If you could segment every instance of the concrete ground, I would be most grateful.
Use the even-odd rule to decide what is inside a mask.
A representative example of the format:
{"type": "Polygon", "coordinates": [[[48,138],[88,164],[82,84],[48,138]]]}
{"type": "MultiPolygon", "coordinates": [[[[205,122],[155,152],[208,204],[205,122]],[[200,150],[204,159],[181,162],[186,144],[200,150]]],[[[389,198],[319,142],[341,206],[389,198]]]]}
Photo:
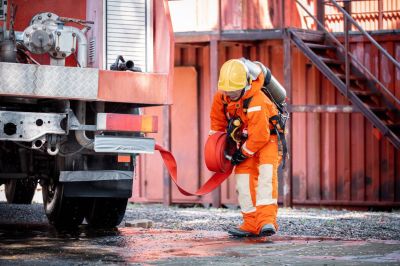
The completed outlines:
{"type": "Polygon", "coordinates": [[[190,231],[159,229],[143,229],[122,227],[114,231],[93,231],[83,226],[76,232],[57,232],[45,224],[29,225],[25,224],[10,226],[0,229],[0,265],[96,265],[111,264],[124,265],[128,264],[137,265],[230,265],[376,265],[400,265],[400,246],[398,241],[347,241],[297,237],[273,237],[269,239],[233,239],[228,237],[226,233],[213,231],[190,231]]]}
{"type": "Polygon", "coordinates": [[[276,265],[400,265],[400,216],[398,212],[386,213],[378,213],[301,209],[280,209],[279,219],[281,228],[277,235],[270,238],[254,238],[238,239],[232,238],[224,231],[226,226],[231,226],[240,222],[240,215],[237,210],[217,209],[165,207],[158,205],[129,205],[125,219],[119,227],[111,231],[93,230],[84,225],[72,232],[60,232],[48,225],[40,202],[29,205],[9,205],[4,202],[3,194],[0,190],[0,265],[157,265],[276,265]],[[153,227],[148,229],[128,227],[139,219],[146,219],[153,227]],[[309,230],[310,225],[321,225],[315,230],[309,230]],[[371,229],[379,231],[375,234],[366,231],[371,229]],[[375,214],[384,218],[377,221],[375,214]],[[353,237],[344,237],[349,234],[353,230],[353,237]],[[355,224],[352,229],[348,224],[355,224]]]}

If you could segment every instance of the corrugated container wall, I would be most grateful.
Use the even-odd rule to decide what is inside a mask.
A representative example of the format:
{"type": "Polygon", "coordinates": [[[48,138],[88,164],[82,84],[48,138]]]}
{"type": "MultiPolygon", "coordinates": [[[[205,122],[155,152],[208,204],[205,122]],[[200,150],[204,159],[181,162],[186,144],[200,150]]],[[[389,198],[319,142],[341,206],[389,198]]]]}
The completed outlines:
{"type": "MultiPolygon", "coordinates": [[[[391,144],[374,129],[361,113],[292,113],[292,156],[290,160],[292,167],[292,199],[294,205],[375,206],[400,206],[400,152],[395,150],[391,144]]],[[[216,83],[211,81],[218,75],[218,70],[211,71],[212,60],[218,60],[218,69],[226,59],[244,57],[259,60],[268,66],[279,81],[284,85],[283,39],[247,41],[206,41],[186,43],[176,43],[175,54],[174,103],[171,107],[157,107],[146,111],[160,116],[160,122],[169,125],[169,132],[160,132],[154,136],[160,143],[168,136],[172,152],[177,156],[179,181],[189,190],[195,191],[210,175],[203,162],[203,148],[209,132],[209,112],[216,83]],[[217,50],[212,49],[212,45],[217,45],[217,50]]],[[[188,20],[187,25],[177,24],[173,6],[171,12],[176,31],[210,30],[218,29],[218,23],[222,32],[226,33],[241,29],[265,29],[276,28],[282,25],[281,16],[281,1],[219,1],[200,1],[191,0],[187,1],[170,1],[171,6],[185,4],[194,10],[193,16],[184,16],[188,20]],[[209,20],[217,24],[207,25],[199,18],[207,8],[221,8],[221,20],[209,20]],[[268,10],[266,17],[261,11],[250,15],[256,3],[264,6],[258,10],[268,10]],[[197,22],[189,22],[196,16],[197,22]],[[202,23],[202,28],[195,28],[202,23]],[[186,26],[191,23],[190,30],[186,26]]],[[[312,64],[298,49],[292,46],[292,105],[351,105],[337,90],[312,64]]],[[[400,71],[393,68],[366,39],[354,34],[351,39],[351,49],[364,64],[399,98],[400,94],[400,71]]],[[[136,196],[134,200],[144,202],[162,202],[166,186],[163,187],[163,168],[161,158],[156,154],[141,158],[141,169],[137,176],[136,196]]],[[[386,32],[372,35],[384,48],[398,60],[400,60],[400,35],[386,32]]],[[[229,178],[221,187],[221,203],[227,205],[237,205],[234,178],[229,178]]],[[[172,185],[172,203],[184,202],[208,204],[212,202],[212,195],[201,197],[184,197],[172,185]]],[[[284,1],[294,11],[288,25],[301,25],[305,17],[296,7],[295,1],[284,1]]],[[[391,29],[396,29],[398,24],[380,24],[391,29]]],[[[314,9],[317,1],[303,1],[314,9]]],[[[357,6],[352,11],[362,13],[361,6],[357,6]]],[[[205,12],[205,16],[212,16],[215,12],[205,12]]],[[[282,202],[282,186],[280,186],[280,202],[282,202]]],[[[383,0],[382,3],[388,3],[392,0],[383,0]]],[[[283,177],[280,173],[280,185],[283,177]]]]}
{"type": "MultiPolygon", "coordinates": [[[[169,2],[174,30],[176,32],[210,31],[214,31],[219,29],[223,31],[273,29],[285,27],[297,27],[305,29],[316,29],[316,22],[293,0],[287,1],[270,0],[272,1],[257,0],[177,0],[169,2]],[[220,18],[217,16],[220,12],[220,18]]],[[[351,0],[351,12],[354,19],[366,30],[375,30],[400,29],[400,2],[396,0],[351,0]]],[[[332,31],[343,31],[343,15],[334,7],[328,1],[324,1],[325,19],[326,26],[332,31]]],[[[317,6],[318,0],[309,1],[303,0],[298,1],[315,15],[317,6]]],[[[338,1],[342,6],[344,1],[338,1]]]]}
{"type": "MultiPolygon", "coordinates": [[[[293,168],[293,203],[297,205],[307,204],[330,205],[393,205],[400,203],[400,155],[386,139],[375,137],[373,127],[360,113],[346,114],[335,114],[293,113],[292,117],[293,125],[293,144],[291,161],[293,168]]],[[[173,105],[171,111],[180,110],[182,115],[171,115],[170,126],[180,124],[181,128],[177,131],[172,130],[171,140],[172,144],[185,137],[183,148],[172,145],[172,150],[177,157],[179,174],[185,187],[193,191],[210,176],[204,165],[202,152],[209,128],[208,116],[211,96],[209,83],[207,77],[209,70],[209,47],[177,47],[175,53],[175,64],[181,75],[192,78],[190,85],[187,80],[177,80],[184,83],[175,84],[174,89],[181,88],[187,95],[180,94],[175,90],[175,98],[182,97],[181,105],[173,105]],[[194,154],[199,154],[197,158],[187,158],[194,154]],[[190,67],[188,72],[183,66],[190,67]],[[202,162],[198,167],[197,161],[202,162]],[[193,77],[196,81],[193,85],[193,77]],[[190,88],[192,93],[188,93],[190,88]]],[[[293,104],[349,104],[346,100],[297,49],[293,48],[293,104]]],[[[261,61],[268,66],[279,81],[283,83],[282,40],[271,40],[252,45],[221,43],[219,47],[219,65],[227,59],[244,56],[261,61]]],[[[387,85],[399,96],[400,94],[400,73],[392,68],[387,70],[387,63],[375,56],[378,51],[362,40],[353,39],[352,49],[360,49],[360,59],[371,69],[380,75],[387,75],[387,85]]],[[[151,163],[147,160],[146,181],[141,183],[143,192],[146,188],[148,193],[142,193],[142,200],[161,202],[163,194],[161,189],[155,190],[150,188],[160,187],[162,179],[162,163],[158,156],[152,154],[151,163]]],[[[237,204],[234,179],[230,178],[222,185],[222,204],[237,204]]],[[[192,198],[183,196],[173,188],[173,202],[187,202],[210,203],[210,196],[203,198],[192,198]]],[[[400,36],[395,40],[381,42],[390,52],[400,58],[400,36]]],[[[164,111],[159,106],[156,113],[162,116],[164,111]]],[[[385,35],[379,38],[385,40],[385,35]]]]}
{"type": "MultiPolygon", "coordinates": [[[[268,29],[277,28],[281,27],[282,23],[281,8],[281,1],[276,0],[270,1],[267,5],[265,0],[254,0],[250,1],[244,0],[179,0],[169,2],[174,30],[176,32],[203,31],[224,30],[268,29]],[[220,18],[217,16],[220,12],[220,18]]],[[[300,25],[300,20],[297,15],[296,25],[300,25]]],[[[294,1],[292,5],[294,6],[294,1]]]]}
{"type": "MultiPolygon", "coordinates": [[[[326,205],[383,206],[398,206],[400,202],[400,152],[374,129],[371,123],[366,120],[361,113],[342,114],[324,113],[293,113],[292,118],[293,123],[292,144],[292,161],[293,203],[297,205],[306,204],[326,205]]],[[[316,68],[295,48],[293,58],[293,104],[313,104],[346,105],[350,104],[316,68]]],[[[354,36],[351,40],[351,48],[361,62],[380,78],[384,80],[386,86],[398,97],[400,96],[400,72],[389,65],[386,58],[378,56],[378,50],[363,38],[354,36]]],[[[381,45],[398,60],[400,59],[400,35],[374,35],[381,45]]]]}

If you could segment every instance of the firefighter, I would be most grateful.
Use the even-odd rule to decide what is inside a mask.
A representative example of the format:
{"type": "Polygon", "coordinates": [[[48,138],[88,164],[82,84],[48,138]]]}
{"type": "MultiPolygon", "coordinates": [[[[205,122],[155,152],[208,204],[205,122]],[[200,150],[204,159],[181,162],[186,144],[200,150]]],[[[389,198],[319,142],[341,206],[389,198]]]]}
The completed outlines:
{"type": "Polygon", "coordinates": [[[277,115],[278,111],[273,102],[261,91],[265,77],[261,66],[243,58],[229,60],[223,64],[220,71],[218,83],[218,90],[214,97],[210,116],[211,120],[211,126],[210,135],[218,131],[227,132],[227,128],[233,124],[239,127],[240,137],[235,130],[235,135],[231,135],[238,144],[236,152],[232,155],[231,162],[235,167],[234,174],[236,181],[236,187],[238,195],[238,199],[243,217],[243,222],[239,227],[229,228],[228,233],[234,237],[268,236],[275,234],[278,228],[277,221],[277,210],[278,186],[277,171],[281,158],[278,151],[278,136],[271,133],[272,126],[270,122],[270,118],[277,115]]]}

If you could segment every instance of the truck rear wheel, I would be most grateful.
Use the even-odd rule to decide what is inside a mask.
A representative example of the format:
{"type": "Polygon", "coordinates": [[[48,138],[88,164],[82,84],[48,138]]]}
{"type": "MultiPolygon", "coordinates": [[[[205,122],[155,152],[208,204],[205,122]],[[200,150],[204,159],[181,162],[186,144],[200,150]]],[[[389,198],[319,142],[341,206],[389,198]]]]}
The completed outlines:
{"type": "Polygon", "coordinates": [[[27,178],[25,179],[14,179],[10,180],[5,183],[5,195],[8,203],[17,204],[31,204],[37,185],[37,180],[27,178]]]}
{"type": "Polygon", "coordinates": [[[124,216],[127,205],[128,198],[91,198],[88,203],[87,208],[87,213],[85,216],[86,220],[90,226],[98,228],[112,228],[118,226],[121,222],[124,216]]]}
{"type": "MultiPolygon", "coordinates": [[[[124,217],[127,205],[128,198],[116,197],[93,197],[88,199],[87,203],[87,207],[86,211],[85,218],[89,226],[97,228],[114,228],[120,224],[124,217]]],[[[95,157],[91,157],[88,161],[90,169],[103,170],[117,170],[130,171],[134,172],[134,166],[132,163],[128,163],[124,164],[116,162],[115,156],[104,156],[100,157],[99,156],[95,157]],[[106,166],[108,168],[103,168],[106,166]]]]}
{"type": "Polygon", "coordinates": [[[60,183],[54,185],[50,184],[43,185],[42,193],[43,197],[44,209],[50,223],[57,228],[71,228],[76,227],[81,224],[84,218],[85,202],[81,198],[77,198],[65,197],[63,194],[63,185],[60,183]]]}

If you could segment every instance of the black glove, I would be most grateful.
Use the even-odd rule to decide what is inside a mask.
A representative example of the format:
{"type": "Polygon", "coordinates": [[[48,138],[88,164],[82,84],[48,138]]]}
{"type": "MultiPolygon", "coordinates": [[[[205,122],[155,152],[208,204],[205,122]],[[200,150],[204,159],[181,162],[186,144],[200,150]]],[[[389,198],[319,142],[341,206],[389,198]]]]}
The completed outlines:
{"type": "Polygon", "coordinates": [[[242,162],[246,159],[247,159],[247,155],[246,157],[242,152],[241,149],[238,149],[232,156],[231,160],[231,164],[235,166],[236,165],[240,164],[242,162]]]}

